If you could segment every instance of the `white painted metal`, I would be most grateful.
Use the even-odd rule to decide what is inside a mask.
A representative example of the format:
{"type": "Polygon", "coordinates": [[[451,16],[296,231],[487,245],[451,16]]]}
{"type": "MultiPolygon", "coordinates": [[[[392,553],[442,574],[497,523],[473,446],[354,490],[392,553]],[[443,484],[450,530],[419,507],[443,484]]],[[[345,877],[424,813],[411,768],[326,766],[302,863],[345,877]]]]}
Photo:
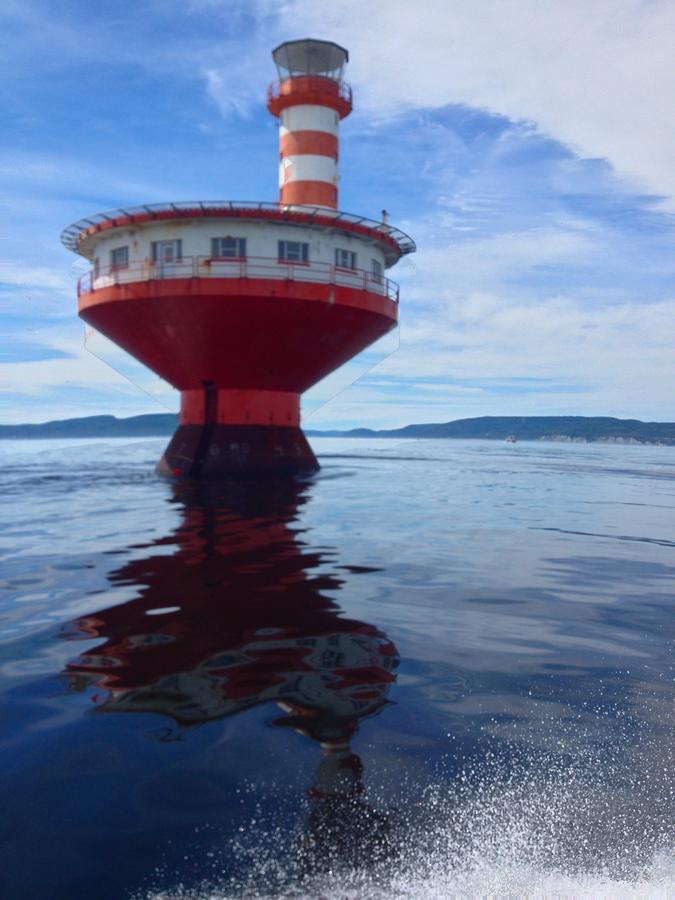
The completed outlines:
{"type": "Polygon", "coordinates": [[[374,240],[364,236],[341,233],[336,229],[320,229],[288,223],[209,218],[205,219],[183,219],[170,222],[149,222],[131,227],[110,229],[95,237],[93,256],[101,272],[107,271],[111,263],[111,249],[122,246],[129,246],[129,267],[152,263],[152,242],[181,240],[182,255],[186,258],[209,258],[211,254],[211,239],[215,237],[245,237],[248,258],[277,259],[279,240],[301,241],[309,244],[309,261],[332,265],[335,261],[335,248],[357,252],[357,268],[371,271],[371,260],[376,259],[386,266],[384,253],[374,240]]]}
{"type": "Polygon", "coordinates": [[[296,105],[282,110],[279,119],[280,135],[284,135],[290,132],[309,130],[329,133],[337,137],[339,133],[339,114],[329,107],[314,105],[296,105]]]}
{"type": "Polygon", "coordinates": [[[288,156],[281,160],[279,167],[279,186],[296,181],[320,181],[335,185],[338,179],[338,168],[337,163],[332,157],[308,154],[288,156]]]}

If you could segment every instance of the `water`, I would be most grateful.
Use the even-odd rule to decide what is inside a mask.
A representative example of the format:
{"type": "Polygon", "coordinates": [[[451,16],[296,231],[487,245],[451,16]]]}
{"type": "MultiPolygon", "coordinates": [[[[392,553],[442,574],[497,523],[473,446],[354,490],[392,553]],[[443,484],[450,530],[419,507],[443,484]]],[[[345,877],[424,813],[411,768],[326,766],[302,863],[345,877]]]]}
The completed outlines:
{"type": "Polygon", "coordinates": [[[594,445],[316,439],[322,472],[310,481],[214,487],[167,484],[152,474],[164,441],[1,442],[0,760],[4,794],[0,826],[0,893],[3,898],[119,898],[559,896],[670,897],[675,893],[674,693],[675,457],[671,449],[594,445]]]}

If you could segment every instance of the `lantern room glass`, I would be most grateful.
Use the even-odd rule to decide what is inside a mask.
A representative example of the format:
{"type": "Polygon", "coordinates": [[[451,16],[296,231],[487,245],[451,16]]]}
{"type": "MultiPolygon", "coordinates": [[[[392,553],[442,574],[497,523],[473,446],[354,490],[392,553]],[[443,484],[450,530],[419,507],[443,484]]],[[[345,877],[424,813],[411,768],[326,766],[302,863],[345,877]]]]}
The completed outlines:
{"type": "Polygon", "coordinates": [[[338,82],[342,80],[344,68],[348,60],[348,50],[332,42],[310,39],[304,39],[296,41],[285,42],[274,49],[272,53],[280,81],[284,81],[290,78],[310,75],[327,78],[338,82]]]}

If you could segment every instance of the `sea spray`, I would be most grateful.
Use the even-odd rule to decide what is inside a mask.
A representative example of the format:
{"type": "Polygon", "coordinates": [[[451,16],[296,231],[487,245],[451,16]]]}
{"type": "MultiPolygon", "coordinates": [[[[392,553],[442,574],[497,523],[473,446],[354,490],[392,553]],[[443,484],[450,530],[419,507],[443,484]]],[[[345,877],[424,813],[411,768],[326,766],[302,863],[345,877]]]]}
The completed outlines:
{"type": "MultiPolygon", "coordinates": [[[[213,876],[191,886],[174,881],[169,866],[155,874],[155,886],[136,896],[162,900],[218,900],[264,898],[369,898],[402,897],[431,898],[491,896],[671,897],[675,888],[675,847],[669,822],[637,770],[618,772],[598,759],[595,766],[562,763],[550,755],[532,753],[519,763],[490,754],[479,761],[468,761],[457,777],[420,786],[408,785],[397,798],[356,797],[343,815],[352,815],[354,846],[344,846],[344,823],[336,823],[333,835],[328,825],[323,846],[318,848],[306,839],[311,801],[301,817],[291,820],[281,797],[273,819],[241,821],[238,836],[228,843],[195,848],[194,853],[211,854],[213,876]],[[331,838],[340,842],[341,857],[330,851],[331,838]],[[219,870],[230,873],[219,879],[219,870]]],[[[665,783],[655,788],[657,794],[669,793],[665,783]]]]}

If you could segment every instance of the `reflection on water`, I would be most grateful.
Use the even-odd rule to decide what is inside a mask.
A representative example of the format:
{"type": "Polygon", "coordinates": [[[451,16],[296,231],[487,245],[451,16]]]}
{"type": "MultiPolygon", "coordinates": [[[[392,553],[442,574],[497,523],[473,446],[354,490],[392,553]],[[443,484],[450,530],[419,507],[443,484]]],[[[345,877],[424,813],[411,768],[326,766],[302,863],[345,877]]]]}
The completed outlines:
{"type": "Polygon", "coordinates": [[[285,482],[256,487],[249,484],[180,485],[173,488],[184,519],[174,535],[142,547],[145,554],[109,574],[110,585],[135,585],[139,592],[135,599],[79,617],[62,631],[69,640],[98,638],[103,641],[68,664],[65,672],[71,692],[91,691],[95,714],[118,712],[161,713],[176,726],[159,733],[162,740],[179,740],[184,729],[215,719],[233,716],[259,704],[274,703],[282,713],[271,721],[272,728],[291,728],[318,743],[322,756],[307,794],[312,804],[301,848],[306,864],[328,867],[335,858],[356,863],[382,855],[391,842],[388,815],[371,808],[365,800],[362,760],[350,748],[360,719],[377,714],[384,708],[399,660],[395,645],[373,625],[342,617],[338,605],[323,592],[339,590],[342,581],[333,574],[310,575],[321,562],[321,553],[306,551],[292,524],[307,493],[301,482],[285,482]]]}
{"type": "Polygon", "coordinates": [[[508,895],[673,896],[673,744],[672,617],[674,477],[664,477],[667,449],[554,447],[453,442],[363,443],[342,443],[347,455],[323,455],[323,472],[309,483],[198,488],[166,485],[149,474],[161,446],[118,443],[3,449],[0,555],[0,768],[4,777],[0,840],[0,894],[13,900],[118,900],[122,898],[343,897],[369,898],[508,895]]]}

